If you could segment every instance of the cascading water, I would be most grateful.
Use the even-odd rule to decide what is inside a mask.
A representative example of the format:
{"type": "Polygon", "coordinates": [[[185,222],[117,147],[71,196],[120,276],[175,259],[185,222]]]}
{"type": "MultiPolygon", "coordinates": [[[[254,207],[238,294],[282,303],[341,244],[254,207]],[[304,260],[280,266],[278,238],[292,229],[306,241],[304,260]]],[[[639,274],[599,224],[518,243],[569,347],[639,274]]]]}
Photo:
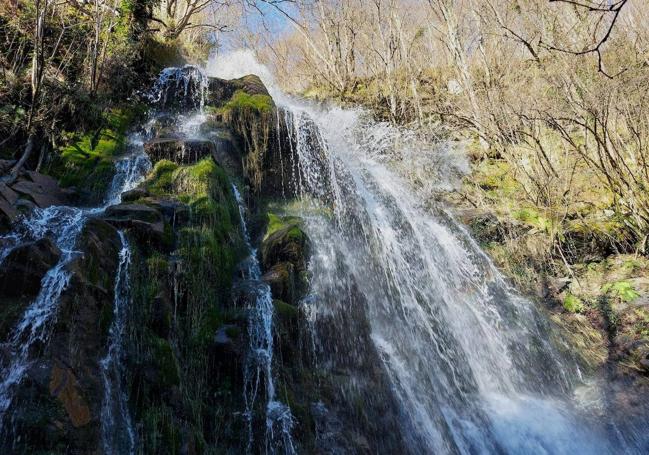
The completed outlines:
{"type": "Polygon", "coordinates": [[[119,254],[119,261],[114,290],[113,322],[110,327],[108,352],[101,362],[104,395],[101,414],[102,432],[102,441],[105,455],[131,454],[135,453],[136,433],[133,427],[128,409],[128,398],[123,386],[124,373],[122,360],[123,354],[123,341],[126,328],[127,312],[130,302],[130,282],[131,250],[127,239],[123,231],[119,231],[120,240],[122,245],[119,254]]]}
{"type": "Polygon", "coordinates": [[[208,88],[207,79],[199,68],[189,65],[182,67],[170,67],[163,70],[152,88],[147,94],[148,99],[161,109],[185,111],[196,110],[202,111],[205,103],[205,98],[208,88]]]}
{"type": "Polygon", "coordinates": [[[245,261],[244,276],[251,298],[248,332],[249,343],[244,374],[244,397],[248,430],[247,453],[253,452],[253,416],[255,404],[258,396],[264,393],[266,401],[265,412],[265,438],[263,447],[266,453],[271,454],[281,453],[289,455],[296,453],[291,433],[294,423],[289,407],[277,400],[272,370],[273,366],[273,302],[270,286],[261,280],[261,270],[256,249],[252,247],[245,219],[245,204],[238,189],[233,185],[233,193],[239,206],[240,222],[243,236],[249,255],[245,261]],[[259,390],[260,384],[264,386],[263,392],[259,390]]]}
{"type": "MultiPolygon", "coordinates": [[[[386,144],[397,148],[404,138],[384,124],[373,123],[355,111],[316,109],[285,97],[266,79],[273,98],[284,109],[291,150],[280,151],[286,160],[296,156],[298,173],[284,176],[300,189],[304,200],[301,211],[314,251],[310,266],[312,295],[302,303],[315,339],[314,348],[323,368],[342,369],[352,373],[372,363],[371,352],[377,354],[399,410],[399,426],[410,453],[642,453],[640,446],[622,441],[608,420],[574,398],[581,374],[572,362],[563,358],[552,341],[550,325],[531,303],[514,292],[468,234],[440,207],[425,207],[407,183],[386,167],[386,144]],[[358,338],[344,344],[338,335],[350,325],[350,318],[367,320],[368,340],[358,338]]],[[[214,60],[208,68],[218,77],[238,77],[248,73],[266,74],[245,52],[214,60]]],[[[350,383],[363,384],[362,372],[350,383]]]]}
{"type": "Polygon", "coordinates": [[[55,206],[44,209],[36,209],[31,216],[19,221],[13,235],[14,241],[3,249],[4,257],[16,246],[24,242],[36,240],[47,236],[51,237],[61,253],[58,263],[46,273],[42,280],[39,294],[29,306],[12,332],[7,344],[12,355],[0,374],[0,429],[5,421],[5,415],[12,402],[14,389],[22,380],[31,363],[31,354],[35,346],[47,343],[53,319],[56,315],[60,296],[68,284],[71,276],[67,266],[79,255],[75,248],[76,242],[88,218],[99,215],[109,206],[120,202],[122,193],[135,187],[150,168],[150,163],[143,151],[141,142],[135,135],[129,143],[133,153],[116,162],[116,173],[104,202],[100,207],[90,208],[80,208],[64,206],[55,206]]]}

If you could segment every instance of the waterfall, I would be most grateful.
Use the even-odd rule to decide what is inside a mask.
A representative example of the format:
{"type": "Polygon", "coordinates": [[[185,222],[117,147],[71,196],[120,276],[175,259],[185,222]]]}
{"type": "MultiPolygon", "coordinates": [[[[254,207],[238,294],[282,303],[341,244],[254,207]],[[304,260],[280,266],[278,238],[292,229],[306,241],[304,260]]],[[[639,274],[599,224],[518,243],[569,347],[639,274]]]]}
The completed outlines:
{"type": "Polygon", "coordinates": [[[258,395],[264,392],[266,401],[265,432],[264,448],[266,453],[271,454],[281,453],[291,455],[296,453],[291,433],[294,423],[289,407],[277,400],[272,370],[273,364],[273,302],[270,286],[261,280],[261,271],[256,249],[252,247],[245,219],[245,204],[237,187],[233,185],[232,190],[239,207],[241,229],[249,255],[245,261],[244,279],[247,283],[252,299],[249,310],[248,336],[249,344],[244,373],[244,400],[248,430],[247,454],[253,451],[253,412],[258,395]],[[260,382],[264,387],[263,392],[259,390],[260,382]]]}
{"type": "Polygon", "coordinates": [[[108,350],[106,356],[101,360],[102,378],[104,386],[104,395],[101,414],[103,452],[108,455],[133,454],[135,450],[135,441],[136,435],[133,427],[128,409],[128,398],[123,386],[124,370],[122,362],[124,334],[126,329],[127,312],[131,302],[129,277],[131,262],[131,248],[123,231],[119,231],[121,246],[119,254],[119,263],[115,281],[114,292],[113,321],[110,328],[108,350]]]}
{"type": "MultiPolygon", "coordinates": [[[[284,114],[290,150],[280,150],[284,160],[296,157],[298,172],[284,176],[299,190],[304,203],[292,209],[305,220],[313,251],[310,267],[312,295],[302,303],[311,328],[318,367],[345,371],[354,387],[369,382],[362,369],[374,364],[375,356],[389,382],[388,391],[397,404],[399,427],[410,453],[506,453],[545,454],[641,452],[640,448],[627,445],[610,428],[615,425],[593,410],[601,405],[581,402],[576,391],[581,384],[577,366],[560,353],[549,322],[532,303],[515,292],[462,226],[442,207],[423,199],[404,175],[417,172],[422,148],[440,163],[437,186],[453,186],[453,179],[467,164],[454,150],[441,143],[438,151],[427,144],[417,144],[414,135],[372,120],[361,111],[318,107],[290,99],[267,78],[266,85],[284,114]],[[363,325],[366,320],[368,337],[348,332],[351,324],[363,325]]],[[[250,53],[239,52],[213,60],[208,67],[218,76],[236,77],[259,70],[250,53]]]]}
{"type": "Polygon", "coordinates": [[[137,138],[133,137],[130,144],[134,151],[128,156],[116,162],[116,172],[104,203],[100,207],[88,208],[80,208],[64,206],[55,206],[44,209],[37,209],[28,217],[20,220],[12,236],[14,242],[4,249],[3,256],[9,254],[10,250],[20,244],[49,236],[61,252],[61,256],[57,264],[46,273],[42,280],[39,294],[27,309],[12,332],[7,344],[11,354],[9,362],[0,373],[0,429],[4,423],[6,413],[12,402],[14,389],[22,380],[31,363],[31,351],[39,344],[46,344],[49,338],[52,322],[56,315],[60,296],[67,286],[71,277],[68,266],[79,254],[75,249],[77,239],[83,229],[88,218],[99,215],[109,206],[120,202],[122,193],[135,187],[149,169],[150,163],[137,138]]]}
{"type": "MultiPolygon", "coordinates": [[[[350,123],[348,116],[338,120],[339,111],[311,112],[302,107],[287,106],[291,120],[287,122],[297,153],[303,190],[311,203],[334,207],[332,218],[303,214],[315,252],[311,265],[313,293],[322,297],[309,313],[313,325],[343,327],[352,301],[340,293],[342,287],[357,289],[369,327],[372,347],[378,354],[400,410],[404,435],[412,452],[457,453],[613,453],[620,442],[608,432],[605,422],[595,422],[572,396],[580,373],[550,342],[550,326],[530,302],[515,293],[463,228],[440,207],[425,208],[408,184],[375,158],[382,145],[371,142],[372,129],[382,127],[362,118],[350,123]]],[[[325,337],[320,342],[321,355],[330,356],[337,343],[325,337]]],[[[359,349],[356,356],[367,355],[359,349]]]]}

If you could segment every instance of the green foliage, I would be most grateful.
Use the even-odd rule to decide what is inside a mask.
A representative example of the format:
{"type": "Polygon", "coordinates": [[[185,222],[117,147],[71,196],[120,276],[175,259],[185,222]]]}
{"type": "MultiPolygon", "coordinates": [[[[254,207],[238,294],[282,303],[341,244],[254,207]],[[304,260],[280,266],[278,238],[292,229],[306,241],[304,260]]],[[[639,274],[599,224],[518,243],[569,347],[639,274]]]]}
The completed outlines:
{"type": "Polygon", "coordinates": [[[152,359],[160,377],[160,385],[164,387],[168,387],[179,384],[180,378],[179,365],[169,341],[151,334],[149,341],[149,345],[152,353],[152,359]]]}
{"type": "Polygon", "coordinates": [[[553,224],[551,220],[541,215],[536,209],[532,208],[523,208],[513,212],[512,217],[517,220],[521,221],[544,232],[550,232],[552,228],[553,224]]]}
{"type": "Polygon", "coordinates": [[[617,282],[609,283],[605,284],[602,288],[602,292],[606,293],[610,293],[620,298],[623,302],[628,303],[633,301],[639,297],[639,293],[635,289],[631,283],[627,281],[615,281],[617,282]]]}
{"type": "Polygon", "coordinates": [[[162,195],[171,192],[173,189],[173,172],[178,169],[178,165],[168,160],[160,160],[155,165],[147,179],[146,186],[149,192],[154,195],[162,195]]]}
{"type": "Polygon", "coordinates": [[[567,294],[564,300],[563,305],[566,310],[572,313],[579,313],[583,312],[584,308],[583,302],[579,298],[572,294],[567,294]]]}
{"type": "Polygon", "coordinates": [[[135,119],[141,114],[142,110],[140,106],[121,109],[113,109],[105,113],[102,120],[103,124],[98,130],[84,133],[70,133],[66,135],[67,145],[63,147],[57,159],[47,171],[51,175],[59,179],[59,183],[64,187],[75,186],[89,190],[97,197],[103,195],[112,178],[114,171],[114,159],[125,150],[127,130],[135,119]]]}

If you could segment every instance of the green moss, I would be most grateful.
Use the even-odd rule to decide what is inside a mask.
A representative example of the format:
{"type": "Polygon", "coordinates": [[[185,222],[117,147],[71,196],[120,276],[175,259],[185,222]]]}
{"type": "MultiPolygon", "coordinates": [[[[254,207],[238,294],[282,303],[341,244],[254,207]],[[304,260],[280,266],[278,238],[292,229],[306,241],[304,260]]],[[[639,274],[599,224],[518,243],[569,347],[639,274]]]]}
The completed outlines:
{"type": "Polygon", "coordinates": [[[268,215],[268,222],[266,232],[264,238],[265,239],[274,233],[284,229],[288,230],[287,236],[292,240],[300,240],[305,236],[300,226],[302,225],[302,219],[298,217],[288,216],[280,216],[269,212],[268,215]]]}
{"type": "Polygon", "coordinates": [[[584,306],[581,300],[577,297],[572,294],[567,294],[564,300],[563,305],[566,310],[572,313],[580,313],[584,310],[584,306]]]}
{"type": "Polygon", "coordinates": [[[268,113],[272,111],[273,107],[273,102],[271,97],[267,95],[257,94],[251,95],[242,90],[237,90],[223,108],[224,111],[246,111],[260,113],[268,113]]]}
{"type": "Polygon", "coordinates": [[[223,318],[220,309],[217,307],[213,306],[205,312],[200,324],[197,336],[194,339],[194,344],[199,345],[209,345],[214,337],[215,334],[218,329],[223,323],[223,318]]]}
{"type": "Polygon", "coordinates": [[[523,208],[513,212],[511,216],[515,219],[523,222],[542,231],[549,232],[551,231],[553,224],[551,220],[541,215],[536,209],[530,208],[523,208]]]}
{"type": "Polygon", "coordinates": [[[293,320],[297,319],[299,313],[298,308],[294,306],[282,301],[283,300],[274,299],[273,303],[276,314],[283,320],[293,320]]]}
{"type": "Polygon", "coordinates": [[[148,192],[154,195],[162,195],[168,193],[173,190],[173,173],[178,169],[178,165],[168,160],[160,160],[155,165],[145,183],[148,192]]]}
{"type": "Polygon", "coordinates": [[[68,133],[66,143],[53,163],[46,172],[58,179],[63,187],[76,186],[89,190],[95,197],[103,195],[114,174],[114,158],[125,150],[127,140],[125,134],[135,118],[142,114],[142,106],[131,106],[127,108],[115,108],[105,113],[102,120],[103,125],[96,131],[68,133]]]}

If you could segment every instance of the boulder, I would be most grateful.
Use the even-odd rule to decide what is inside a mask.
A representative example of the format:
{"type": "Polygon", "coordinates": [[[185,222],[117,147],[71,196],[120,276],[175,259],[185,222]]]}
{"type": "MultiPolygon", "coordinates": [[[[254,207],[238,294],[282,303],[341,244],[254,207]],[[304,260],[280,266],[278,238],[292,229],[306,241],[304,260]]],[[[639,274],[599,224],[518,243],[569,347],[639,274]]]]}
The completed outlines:
{"type": "Polygon", "coordinates": [[[293,264],[289,262],[283,262],[274,265],[262,276],[262,280],[268,284],[271,287],[272,295],[276,298],[294,305],[298,303],[296,300],[296,286],[295,268],[293,264]]]}
{"type": "Polygon", "coordinates": [[[40,208],[45,208],[54,205],[66,205],[69,201],[69,194],[61,189],[55,179],[33,171],[26,171],[27,178],[21,178],[12,185],[11,190],[32,201],[40,208]]]}
{"type": "Polygon", "coordinates": [[[125,192],[121,194],[121,198],[122,202],[131,202],[145,197],[149,195],[148,191],[143,188],[135,188],[125,192]]]}
{"type": "Polygon", "coordinates": [[[154,163],[155,162],[165,159],[172,161],[179,164],[192,164],[205,157],[212,156],[214,152],[214,145],[211,141],[194,139],[160,138],[156,138],[144,144],[144,149],[154,163]]]}
{"type": "Polygon", "coordinates": [[[156,209],[143,204],[133,203],[125,203],[106,208],[103,219],[114,226],[120,229],[130,229],[137,239],[146,244],[160,244],[164,243],[165,225],[162,214],[156,209]]]}
{"type": "Polygon", "coordinates": [[[17,218],[21,212],[27,213],[36,207],[45,208],[54,205],[66,205],[70,203],[72,197],[74,196],[72,191],[61,189],[56,180],[48,176],[32,171],[22,171],[17,180],[10,185],[4,183],[0,183],[0,232],[9,230],[10,226],[17,218]]]}
{"type": "Polygon", "coordinates": [[[189,206],[175,199],[161,198],[146,198],[144,201],[148,206],[160,212],[168,223],[175,227],[177,227],[188,223],[190,216],[190,210],[189,206]]]}
{"type": "Polygon", "coordinates": [[[241,90],[250,95],[269,95],[269,92],[259,77],[255,75],[249,75],[236,79],[228,80],[212,77],[208,78],[208,89],[207,104],[218,107],[224,105],[227,101],[231,99],[233,95],[237,90],[241,90]]]}
{"type": "Polygon", "coordinates": [[[236,175],[241,175],[243,171],[242,163],[243,155],[236,138],[230,129],[219,124],[211,124],[209,122],[205,124],[202,132],[210,139],[214,146],[212,155],[214,160],[233,174],[236,175]]]}
{"type": "Polygon", "coordinates": [[[21,245],[12,250],[0,265],[0,295],[10,297],[34,297],[39,293],[42,279],[47,272],[58,262],[61,252],[49,238],[44,238],[39,240],[21,245]]]}
{"type": "Polygon", "coordinates": [[[308,237],[302,229],[302,220],[294,217],[279,217],[269,214],[270,224],[261,245],[261,263],[265,273],[262,278],[271,288],[273,296],[293,305],[297,305],[309,286],[306,279],[309,244],[308,237]]]}
{"type": "Polygon", "coordinates": [[[262,264],[265,270],[270,270],[276,264],[283,262],[287,262],[293,264],[296,272],[305,272],[309,245],[307,236],[301,227],[301,220],[294,218],[282,218],[282,226],[270,232],[262,241],[261,250],[262,264]]]}
{"type": "Polygon", "coordinates": [[[0,159],[0,175],[4,175],[6,173],[15,165],[16,161],[17,160],[8,160],[0,159]]]}

